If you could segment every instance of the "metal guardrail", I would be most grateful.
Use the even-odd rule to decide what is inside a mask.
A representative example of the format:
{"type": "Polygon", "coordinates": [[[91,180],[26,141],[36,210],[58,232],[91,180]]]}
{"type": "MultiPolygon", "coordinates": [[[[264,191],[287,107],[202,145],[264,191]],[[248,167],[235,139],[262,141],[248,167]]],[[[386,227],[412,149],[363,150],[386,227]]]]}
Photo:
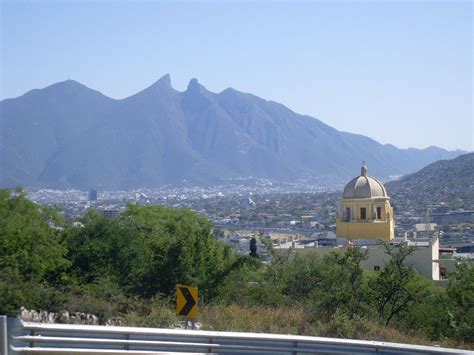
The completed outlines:
{"type": "Polygon", "coordinates": [[[8,335],[6,335],[6,316],[0,316],[0,325],[0,354],[69,354],[73,353],[116,354],[129,354],[191,353],[274,354],[368,354],[372,353],[385,354],[405,354],[409,353],[434,354],[474,354],[470,351],[427,346],[371,341],[301,336],[251,333],[204,331],[130,327],[55,324],[24,322],[15,318],[8,318],[8,335]]]}

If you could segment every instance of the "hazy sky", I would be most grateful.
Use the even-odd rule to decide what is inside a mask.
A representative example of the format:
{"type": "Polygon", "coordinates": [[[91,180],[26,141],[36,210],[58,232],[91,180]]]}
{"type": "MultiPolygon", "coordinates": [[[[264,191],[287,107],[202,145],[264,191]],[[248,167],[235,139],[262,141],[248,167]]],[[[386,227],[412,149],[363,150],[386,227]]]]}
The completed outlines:
{"type": "Polygon", "coordinates": [[[173,86],[180,91],[185,90],[189,80],[195,77],[211,91],[218,92],[229,87],[282,103],[296,112],[311,115],[340,130],[367,135],[383,143],[391,143],[403,148],[435,145],[451,149],[474,150],[473,97],[473,7],[471,1],[306,1],[302,2],[246,1],[225,2],[195,1],[10,1],[1,0],[1,99],[19,96],[32,88],[41,88],[70,77],[113,98],[123,98],[143,89],[165,74],[170,73],[173,86]]]}

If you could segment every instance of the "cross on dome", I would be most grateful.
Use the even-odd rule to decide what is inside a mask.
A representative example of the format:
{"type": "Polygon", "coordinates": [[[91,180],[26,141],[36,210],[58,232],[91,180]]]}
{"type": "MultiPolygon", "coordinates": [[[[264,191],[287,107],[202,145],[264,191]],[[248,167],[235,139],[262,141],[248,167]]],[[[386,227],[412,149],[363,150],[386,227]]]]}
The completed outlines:
{"type": "Polygon", "coordinates": [[[363,160],[361,170],[361,176],[367,176],[368,171],[367,167],[365,163],[365,160],[363,160]]]}

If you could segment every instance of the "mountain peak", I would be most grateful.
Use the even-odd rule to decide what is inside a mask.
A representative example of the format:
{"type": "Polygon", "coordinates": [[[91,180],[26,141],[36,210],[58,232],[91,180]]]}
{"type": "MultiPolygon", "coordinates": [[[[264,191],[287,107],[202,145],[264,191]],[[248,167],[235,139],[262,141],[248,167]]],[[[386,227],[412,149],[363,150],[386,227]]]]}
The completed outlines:
{"type": "Polygon", "coordinates": [[[194,79],[191,79],[187,87],[186,93],[191,94],[193,95],[198,94],[202,95],[207,96],[211,95],[211,91],[210,93],[202,84],[200,84],[196,78],[192,78],[194,79]]]}
{"type": "Polygon", "coordinates": [[[72,95],[77,96],[79,92],[83,95],[96,95],[105,96],[100,92],[96,90],[92,89],[77,81],[71,79],[67,79],[50,85],[44,88],[40,89],[34,89],[29,91],[21,96],[40,95],[58,95],[64,98],[72,95]]]}
{"type": "Polygon", "coordinates": [[[149,87],[162,87],[171,88],[171,80],[169,72],[159,79],[153,84],[149,87]]]}
{"type": "Polygon", "coordinates": [[[79,82],[72,79],[66,79],[68,80],[61,81],[48,86],[46,89],[55,89],[74,88],[85,88],[89,89],[89,88],[79,82]]]}
{"type": "Polygon", "coordinates": [[[195,90],[200,88],[200,86],[201,86],[196,78],[192,78],[189,83],[187,89],[189,91],[195,90]]]}
{"type": "Polygon", "coordinates": [[[170,75],[171,74],[167,73],[156,82],[166,86],[171,87],[171,80],[170,75]]]}
{"type": "Polygon", "coordinates": [[[127,98],[125,98],[125,100],[133,98],[140,97],[144,95],[155,95],[158,93],[170,92],[173,91],[171,84],[171,79],[169,74],[166,74],[163,76],[151,85],[150,86],[135,94],[127,98]]]}

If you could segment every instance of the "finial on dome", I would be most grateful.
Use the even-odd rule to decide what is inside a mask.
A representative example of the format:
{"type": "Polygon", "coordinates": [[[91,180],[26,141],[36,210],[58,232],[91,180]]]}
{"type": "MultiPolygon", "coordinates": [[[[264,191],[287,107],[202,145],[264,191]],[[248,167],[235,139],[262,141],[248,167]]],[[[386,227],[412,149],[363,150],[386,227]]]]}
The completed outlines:
{"type": "Polygon", "coordinates": [[[368,170],[364,160],[362,163],[361,172],[361,176],[367,176],[368,170]]]}

